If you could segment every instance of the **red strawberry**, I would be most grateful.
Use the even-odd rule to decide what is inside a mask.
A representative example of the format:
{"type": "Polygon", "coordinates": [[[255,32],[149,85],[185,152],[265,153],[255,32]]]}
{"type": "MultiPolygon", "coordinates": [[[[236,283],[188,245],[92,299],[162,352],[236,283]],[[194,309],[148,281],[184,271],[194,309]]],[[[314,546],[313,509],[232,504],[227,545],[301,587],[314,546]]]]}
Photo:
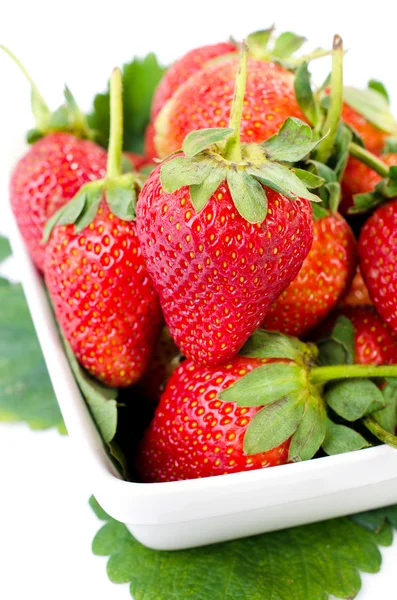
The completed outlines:
{"type": "Polygon", "coordinates": [[[220,367],[200,367],[192,361],[186,361],[174,372],[161,399],[154,418],[142,442],[138,457],[138,469],[141,479],[145,482],[168,481],[197,478],[257,469],[286,463],[288,459],[289,440],[269,451],[249,456],[243,452],[243,439],[248,426],[254,415],[259,411],[259,407],[239,407],[233,402],[222,402],[218,397],[220,392],[266,361],[267,360],[239,357],[233,359],[230,364],[220,367]]]}
{"type": "Polygon", "coordinates": [[[313,328],[324,319],[329,312],[335,307],[350,285],[355,269],[355,240],[352,232],[346,221],[340,215],[335,213],[314,221],[313,232],[313,244],[297,276],[283,293],[276,300],[267,314],[261,326],[266,329],[277,330],[290,335],[305,336],[313,328]]]}
{"type": "Polygon", "coordinates": [[[141,192],[137,207],[138,233],[149,272],[153,278],[170,332],[183,354],[201,363],[215,364],[227,361],[236,354],[244,342],[259,324],[274,300],[296,276],[309,250],[312,239],[312,220],[310,203],[302,198],[293,201],[270,189],[266,189],[269,210],[266,219],[260,224],[251,224],[237,212],[226,181],[220,184],[202,211],[197,214],[192,203],[188,186],[170,194],[163,191],[160,179],[160,166],[149,177],[141,192]]]}
{"type": "Polygon", "coordinates": [[[182,356],[179,350],[173,341],[166,326],[164,326],[156,345],[153,355],[146,371],[140,382],[140,386],[143,391],[146,398],[157,404],[171,375],[181,362],[182,356]]]}
{"type": "Polygon", "coordinates": [[[138,233],[148,268],[159,294],[165,319],[174,340],[185,356],[203,364],[223,363],[234,356],[262,320],[271,304],[296,276],[312,243],[312,217],[309,199],[318,200],[287,167],[269,159],[273,144],[282,145],[276,155],[292,159],[303,141],[302,150],[305,156],[317,143],[310,141],[310,127],[296,120],[288,120],[277,139],[269,140],[269,151],[265,158],[266,146],[240,145],[239,133],[248,55],[244,49],[239,70],[230,129],[200,131],[191,133],[183,144],[188,156],[176,156],[151,173],[140,195],[137,207],[138,233]],[[296,143],[291,150],[290,135],[296,136],[296,143]]]}
{"type": "Polygon", "coordinates": [[[163,77],[156,90],[153,98],[151,114],[153,121],[167,101],[171,98],[177,89],[195,73],[201,69],[205,64],[217,57],[234,52],[236,52],[236,46],[230,42],[224,42],[211,45],[203,46],[190,51],[181,58],[172,64],[163,77]]]}
{"type": "MultiPolygon", "coordinates": [[[[378,173],[356,158],[350,157],[343,175],[342,186],[342,201],[340,207],[340,211],[345,215],[349,208],[354,205],[353,195],[373,191],[382,178],[378,173]]],[[[389,166],[397,165],[397,153],[391,153],[382,156],[382,161],[389,166]]]]}
{"type": "Polygon", "coordinates": [[[56,214],[51,223],[53,229],[51,239],[46,248],[45,280],[53,302],[57,319],[77,358],[87,370],[110,386],[129,386],[141,377],[150,359],[161,322],[161,313],[156,294],[147,272],[137,237],[133,211],[136,179],[133,174],[121,175],[121,128],[121,71],[114,70],[111,81],[111,111],[112,117],[107,179],[85,185],[79,194],[69,204],[56,214]]]}
{"type": "Polygon", "coordinates": [[[374,125],[364,116],[359,112],[345,102],[342,109],[342,120],[356,131],[361,138],[366,148],[370,151],[376,154],[380,154],[385,144],[387,137],[391,134],[380,129],[374,125]]]}
{"type": "Polygon", "coordinates": [[[354,277],[351,285],[347,295],[342,299],[341,306],[344,307],[358,307],[369,306],[373,304],[369,296],[368,290],[362,277],[361,272],[358,266],[354,277]]]}
{"type": "Polygon", "coordinates": [[[144,148],[145,158],[147,162],[153,161],[152,159],[157,157],[157,153],[154,142],[155,129],[153,123],[149,123],[146,128],[145,132],[144,143],[144,148]]]}
{"type": "MultiPolygon", "coordinates": [[[[172,98],[166,105],[155,121],[155,144],[159,158],[163,157],[181,148],[185,137],[190,131],[214,127],[226,127],[229,120],[234,86],[238,63],[238,58],[230,58],[199,71],[177,90],[172,98]]],[[[243,142],[261,142],[277,132],[287,117],[296,117],[306,120],[296,100],[294,90],[294,75],[277,64],[250,58],[248,66],[248,75],[241,126],[241,134],[243,142]]]]}
{"type": "Polygon", "coordinates": [[[42,271],[44,266],[45,247],[42,242],[44,227],[49,218],[72,198],[85,183],[104,177],[106,169],[107,152],[92,142],[79,139],[69,133],[52,133],[37,141],[18,162],[13,171],[10,183],[10,201],[20,230],[31,255],[38,268],[42,271]]]}
{"type": "Polygon", "coordinates": [[[372,307],[349,307],[337,312],[349,318],[352,323],[354,329],[355,353],[355,363],[368,365],[395,364],[397,363],[397,337],[384,321],[382,320],[372,307]]]}
{"type": "Polygon", "coordinates": [[[52,114],[36,85],[15,55],[4,46],[0,46],[18,66],[30,82],[32,95],[32,109],[36,122],[36,128],[28,133],[28,142],[36,142],[18,162],[13,170],[10,183],[10,202],[20,230],[32,258],[41,272],[44,267],[44,254],[45,250],[42,240],[45,225],[49,218],[72,198],[85,183],[102,178],[106,169],[107,153],[93,142],[78,138],[91,137],[92,133],[89,129],[84,116],[78,107],[69,89],[65,87],[65,96],[66,104],[52,114]]]}
{"type": "Polygon", "coordinates": [[[397,201],[393,200],[379,207],[367,221],[361,231],[358,248],[360,263],[360,268],[371,298],[378,312],[394,331],[397,332],[397,201]]]}

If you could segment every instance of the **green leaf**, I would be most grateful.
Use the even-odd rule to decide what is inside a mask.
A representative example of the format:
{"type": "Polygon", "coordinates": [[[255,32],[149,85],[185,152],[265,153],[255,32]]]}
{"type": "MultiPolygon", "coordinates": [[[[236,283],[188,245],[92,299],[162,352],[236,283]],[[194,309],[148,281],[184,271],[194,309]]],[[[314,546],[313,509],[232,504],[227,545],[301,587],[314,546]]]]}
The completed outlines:
{"type": "Polygon", "coordinates": [[[45,429],[56,426],[61,432],[65,432],[63,421],[47,371],[22,289],[19,284],[0,285],[0,421],[12,422],[17,421],[26,421],[32,429],[45,429]]]}
{"type": "Polygon", "coordinates": [[[137,197],[134,185],[122,186],[119,180],[109,180],[106,184],[105,192],[107,204],[111,210],[116,216],[125,221],[132,221],[136,215],[136,203],[137,197]]]}
{"type": "Polygon", "coordinates": [[[48,107],[40,93],[36,88],[35,85],[32,85],[31,92],[31,106],[33,115],[36,122],[38,130],[45,131],[48,125],[51,113],[48,107]]]}
{"type": "Polygon", "coordinates": [[[190,185],[189,189],[191,200],[196,212],[200,212],[204,207],[209,199],[215,192],[226,177],[226,170],[219,167],[215,167],[209,173],[205,179],[200,184],[190,185]]]}
{"type": "Polygon", "coordinates": [[[389,105],[390,101],[389,95],[386,89],[386,88],[382,82],[372,79],[368,82],[368,88],[374,90],[380,94],[382,94],[386,100],[389,105]]]}
{"type": "Polygon", "coordinates": [[[385,408],[378,411],[373,414],[373,417],[377,422],[382,427],[391,434],[395,433],[397,425],[397,386],[389,383],[386,383],[382,389],[382,393],[385,404],[385,408]]]}
{"type": "Polygon", "coordinates": [[[308,402],[304,416],[292,438],[289,451],[289,460],[298,461],[309,460],[316,454],[324,440],[326,432],[326,412],[322,401],[320,398],[317,402],[310,401],[308,402]]]}
{"type": "Polygon", "coordinates": [[[329,216],[329,211],[326,209],[320,204],[312,204],[312,206],[313,216],[314,220],[319,220],[328,216],[329,216]]]}
{"type": "Polygon", "coordinates": [[[289,57],[295,52],[302,47],[306,40],[306,38],[295,34],[291,32],[283,32],[275,41],[274,47],[271,55],[277,58],[284,59],[289,57]]]}
{"type": "Polygon", "coordinates": [[[259,167],[249,167],[248,172],[264,185],[279,192],[292,199],[301,198],[305,198],[313,202],[319,202],[320,198],[310,192],[299,178],[287,166],[269,161],[268,161],[259,167]]]}
{"type": "Polygon", "coordinates": [[[396,122],[390,111],[387,100],[385,99],[384,95],[373,89],[361,90],[351,87],[344,87],[344,101],[356,110],[375,126],[387,133],[396,133],[396,122]]]}
{"type": "Polygon", "coordinates": [[[181,156],[177,156],[162,165],[160,173],[162,188],[168,193],[172,193],[184,186],[201,184],[204,180],[213,170],[214,166],[214,162],[202,156],[198,157],[189,158],[181,156]]]}
{"type": "Polygon", "coordinates": [[[0,264],[11,255],[11,248],[8,240],[4,237],[0,236],[0,264]]]}
{"type": "Polygon", "coordinates": [[[349,214],[358,214],[365,213],[379,205],[383,203],[384,199],[383,195],[378,193],[375,190],[375,192],[356,194],[353,196],[354,206],[349,209],[349,214]]]}
{"type": "Polygon", "coordinates": [[[303,387],[304,383],[302,375],[302,368],[296,364],[274,363],[269,363],[256,368],[227,388],[220,393],[219,398],[225,402],[234,402],[241,406],[254,406],[267,405],[279,400],[303,387]]]}
{"type": "Polygon", "coordinates": [[[328,203],[329,208],[332,213],[336,213],[341,199],[341,187],[339,182],[330,182],[325,184],[325,188],[328,192],[329,196],[328,203]]]}
{"type": "Polygon", "coordinates": [[[262,186],[252,177],[246,171],[234,169],[227,170],[227,181],[232,198],[237,210],[241,216],[251,223],[259,223],[263,222],[267,214],[267,200],[266,193],[262,186]]]}
{"type": "Polygon", "coordinates": [[[255,454],[273,449],[285,441],[295,433],[302,419],[305,408],[305,398],[301,392],[296,394],[292,394],[276,402],[269,404],[259,411],[252,419],[249,424],[244,437],[244,452],[248,455],[255,454]]]}
{"type": "MultiPolygon", "coordinates": [[[[381,555],[378,548],[382,541],[382,537],[347,518],[341,518],[204,547],[173,552],[151,550],[139,543],[122,523],[109,518],[98,532],[93,542],[94,555],[109,557],[107,573],[113,583],[129,583],[131,596],[136,600],[223,600],[327,600],[330,596],[347,599],[354,598],[361,588],[359,570],[372,573],[378,572],[381,564],[381,555]]],[[[104,520],[105,514],[101,511],[98,517],[104,520]]]]}
{"type": "Polygon", "coordinates": [[[187,157],[190,158],[196,155],[205,149],[218,142],[223,140],[233,132],[233,128],[210,128],[190,132],[185,138],[182,146],[182,150],[187,157]]]}
{"type": "MultiPolygon", "coordinates": [[[[135,58],[129,63],[124,64],[122,69],[123,81],[123,121],[124,125],[123,134],[123,148],[127,151],[143,153],[144,139],[144,133],[150,118],[150,110],[153,93],[165,71],[164,67],[160,66],[155,55],[151,53],[143,58],[135,58]]],[[[103,94],[99,94],[95,97],[93,111],[88,117],[89,126],[96,131],[100,142],[106,149],[108,145],[110,120],[109,109],[109,86],[107,92],[103,94]]]]}
{"type": "Polygon", "coordinates": [[[111,518],[98,503],[94,496],[91,496],[89,500],[89,504],[92,509],[97,517],[101,520],[104,521],[109,521],[111,518]]]}
{"type": "Polygon", "coordinates": [[[257,329],[251,336],[240,351],[239,354],[246,357],[259,358],[282,358],[291,360],[302,364],[305,355],[310,352],[313,346],[301,342],[298,338],[281,334],[281,333],[257,329]]]}
{"type": "Polygon", "coordinates": [[[83,395],[88,405],[97,426],[105,443],[109,444],[113,439],[116,433],[117,425],[117,402],[118,390],[114,388],[109,388],[90,376],[79,364],[70,346],[64,337],[62,337],[65,349],[71,368],[83,395]]]}
{"type": "Polygon", "coordinates": [[[326,402],[337,414],[348,421],[355,421],[365,415],[370,414],[385,407],[385,400],[380,390],[375,383],[368,379],[362,378],[350,379],[333,382],[327,385],[324,396],[326,402]]]}
{"type": "Polygon", "coordinates": [[[370,511],[356,514],[351,516],[350,519],[366,529],[375,533],[380,533],[387,522],[388,522],[395,528],[397,528],[397,505],[384,507],[370,511]]]}
{"type": "Polygon", "coordinates": [[[318,104],[314,96],[311,85],[311,77],[308,68],[307,61],[301,64],[296,73],[294,81],[294,88],[297,101],[302,111],[312,125],[316,125],[319,118],[319,109],[318,104]]]}
{"type": "Polygon", "coordinates": [[[80,232],[88,226],[93,220],[97,213],[102,197],[103,193],[102,186],[98,186],[90,188],[86,187],[86,201],[83,210],[78,217],[75,222],[76,231],[80,232]]]}
{"type": "Polygon", "coordinates": [[[385,147],[384,147],[382,152],[385,154],[390,153],[397,153],[397,137],[390,137],[386,139],[385,147]]]}
{"type": "Polygon", "coordinates": [[[326,435],[322,444],[322,449],[329,455],[333,455],[358,450],[369,446],[366,440],[357,432],[349,427],[342,425],[337,425],[327,418],[327,428],[326,435]]]}
{"type": "Polygon", "coordinates": [[[339,315],[331,332],[328,337],[321,340],[317,344],[319,351],[319,362],[324,365],[354,364],[355,360],[355,350],[354,329],[350,319],[343,315],[339,315]]]}
{"type": "Polygon", "coordinates": [[[66,131],[69,126],[69,115],[67,107],[65,105],[61,105],[60,107],[53,112],[50,116],[48,127],[51,129],[58,131],[66,131]]]}
{"type": "Polygon", "coordinates": [[[274,26],[269,28],[264,30],[260,30],[252,33],[247,36],[247,42],[250,52],[250,53],[254,53],[257,48],[261,53],[265,50],[274,31],[274,26]]]}
{"type": "Polygon", "coordinates": [[[315,148],[321,140],[313,140],[311,127],[299,119],[294,117],[288,117],[277,134],[274,135],[261,144],[264,149],[269,159],[276,161],[291,162],[295,162],[301,160],[315,148]]]}
{"type": "Polygon", "coordinates": [[[310,189],[314,189],[319,187],[323,184],[325,180],[311,172],[306,170],[297,168],[293,168],[292,171],[300,180],[306,187],[310,189]]]}
{"type": "Polygon", "coordinates": [[[335,141],[335,146],[334,151],[336,160],[335,169],[334,169],[337,180],[340,182],[342,179],[346,165],[350,155],[350,144],[352,141],[352,133],[350,129],[346,126],[344,124],[340,123],[335,141]]]}

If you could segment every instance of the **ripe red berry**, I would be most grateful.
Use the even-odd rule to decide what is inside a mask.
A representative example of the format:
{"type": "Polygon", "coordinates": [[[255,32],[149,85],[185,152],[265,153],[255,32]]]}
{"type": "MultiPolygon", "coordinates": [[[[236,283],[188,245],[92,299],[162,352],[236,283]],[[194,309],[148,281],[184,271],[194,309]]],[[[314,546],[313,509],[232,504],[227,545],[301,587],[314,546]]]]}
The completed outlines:
{"type": "Polygon", "coordinates": [[[156,293],[147,272],[136,233],[135,221],[126,222],[112,214],[106,202],[102,201],[94,220],[81,233],[76,233],[73,225],[55,227],[46,250],[45,280],[52,299],[57,319],[78,360],[90,373],[110,386],[127,386],[136,382],[142,375],[148,364],[161,323],[161,314],[156,293]]]}
{"type": "Polygon", "coordinates": [[[396,252],[397,244],[397,201],[393,200],[379,207],[367,221],[361,231],[358,247],[361,271],[372,301],[381,316],[396,333],[397,331],[397,256],[396,252]]]}
{"type": "Polygon", "coordinates": [[[192,50],[176,61],[171,66],[166,72],[156,89],[152,103],[151,117],[154,120],[167,101],[171,98],[178,88],[190,78],[195,73],[203,68],[207,63],[215,58],[231,53],[237,53],[236,46],[230,42],[224,42],[215,44],[203,46],[192,50]]]}
{"type": "Polygon", "coordinates": [[[270,189],[266,189],[268,201],[268,215],[262,223],[251,224],[237,212],[227,185],[224,181],[211,196],[203,211],[195,212],[188,188],[184,187],[171,194],[164,192],[160,179],[160,166],[149,177],[141,192],[137,207],[138,233],[149,272],[159,294],[164,316],[172,336],[184,355],[200,363],[213,364],[225,362],[235,355],[252,332],[258,327],[271,304],[297,275],[312,242],[312,213],[309,201],[302,199],[292,200],[270,189]]]}
{"type": "Polygon", "coordinates": [[[304,336],[324,319],[330,311],[336,307],[340,299],[346,292],[352,280],[355,269],[356,261],[355,239],[349,226],[343,217],[336,212],[313,222],[313,242],[310,250],[297,276],[288,287],[276,300],[267,314],[261,326],[265,329],[274,330],[299,337],[304,336]]]}
{"type": "Polygon", "coordinates": [[[42,271],[44,267],[44,259],[45,247],[42,241],[44,228],[48,220],[78,192],[82,185],[90,181],[105,177],[107,155],[106,151],[91,141],[78,139],[73,135],[66,133],[54,133],[45,136],[34,144],[15,166],[10,180],[10,200],[19,228],[31,255],[38,268],[42,271]]]}
{"type": "Polygon", "coordinates": [[[238,407],[234,402],[222,402],[218,397],[219,393],[257,367],[266,362],[266,360],[244,358],[239,356],[233,359],[230,364],[220,367],[201,367],[191,361],[185,361],[173,374],[161,399],[154,418],[145,435],[139,451],[137,462],[139,475],[144,482],[169,481],[197,478],[257,469],[286,463],[288,459],[289,440],[269,451],[249,456],[243,452],[243,439],[249,423],[260,407],[238,407]]]}
{"type": "MultiPolygon", "coordinates": [[[[159,158],[163,157],[181,148],[185,137],[191,131],[214,127],[226,127],[230,116],[234,85],[238,63],[238,58],[229,58],[199,71],[180,87],[155,120],[155,144],[159,158]]],[[[306,120],[296,100],[294,90],[294,77],[292,73],[274,63],[255,59],[249,59],[247,84],[241,123],[241,138],[243,142],[261,142],[277,132],[288,117],[295,117],[306,120]]]]}
{"type": "Polygon", "coordinates": [[[373,305],[370,297],[359,267],[357,267],[356,273],[353,279],[352,283],[348,292],[346,296],[342,299],[341,304],[342,307],[346,307],[351,306],[351,307],[368,306],[373,305]]]}

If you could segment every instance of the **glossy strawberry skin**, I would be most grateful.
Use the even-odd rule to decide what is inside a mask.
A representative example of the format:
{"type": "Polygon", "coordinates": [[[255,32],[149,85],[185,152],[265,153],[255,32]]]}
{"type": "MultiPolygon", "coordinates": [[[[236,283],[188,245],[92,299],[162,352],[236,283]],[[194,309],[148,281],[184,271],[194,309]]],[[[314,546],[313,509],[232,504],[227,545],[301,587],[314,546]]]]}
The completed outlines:
{"type": "Polygon", "coordinates": [[[144,151],[146,162],[151,162],[153,158],[157,158],[157,153],[154,141],[155,130],[154,125],[151,121],[147,126],[145,131],[144,142],[144,151]]]}
{"type": "Polygon", "coordinates": [[[370,298],[369,293],[362,276],[358,266],[349,290],[346,296],[342,299],[341,303],[341,307],[358,307],[371,306],[372,302],[370,298]]]}
{"type": "Polygon", "coordinates": [[[342,120],[349,125],[358,133],[367,149],[376,154],[380,154],[385,144],[387,137],[391,135],[381,130],[371,123],[362,115],[353,108],[348,105],[345,102],[342,109],[342,120]]]}
{"type": "Polygon", "coordinates": [[[358,248],[360,263],[360,268],[371,298],[377,311],[397,334],[397,255],[396,251],[397,245],[397,201],[393,200],[379,207],[367,221],[361,231],[358,248]]]}
{"type": "Polygon", "coordinates": [[[182,356],[179,350],[172,339],[166,326],[164,326],[156,343],[153,354],[146,370],[140,382],[140,387],[143,392],[144,396],[154,404],[158,403],[167,383],[173,372],[180,364],[182,356]]]}
{"type": "Polygon", "coordinates": [[[265,329],[274,330],[299,337],[307,335],[311,329],[317,326],[338,303],[349,287],[355,271],[356,261],[356,245],[353,233],[344,218],[338,214],[331,214],[313,222],[313,242],[310,250],[297,276],[288,287],[276,300],[267,314],[261,326],[265,329]]]}
{"type": "Polygon", "coordinates": [[[353,325],[355,338],[355,363],[360,364],[373,364],[377,365],[386,364],[397,364],[397,337],[384,321],[380,317],[375,311],[373,307],[350,307],[338,312],[338,314],[342,314],[349,318],[353,325]]]}
{"type": "Polygon", "coordinates": [[[200,70],[207,62],[226,54],[237,52],[235,45],[229,42],[223,42],[217,44],[204,46],[192,50],[171,65],[161,80],[155,92],[152,104],[151,117],[154,120],[166,102],[172,97],[176,90],[196,72],[200,70]]]}
{"type": "MultiPolygon", "coordinates": [[[[185,137],[190,131],[213,127],[228,127],[238,62],[238,58],[229,58],[216,64],[209,66],[193,75],[186,83],[180,86],[155,121],[155,143],[159,158],[163,157],[181,148],[185,137]]],[[[274,63],[249,58],[247,82],[241,126],[241,138],[243,142],[261,142],[277,132],[288,117],[297,117],[306,120],[296,100],[294,92],[294,75],[274,63]]]]}
{"type": "Polygon", "coordinates": [[[173,374],[160,401],[153,420],[145,434],[138,453],[137,464],[141,479],[145,482],[156,482],[198,478],[252,470],[286,463],[288,459],[289,440],[268,452],[247,456],[243,450],[243,441],[246,430],[251,420],[261,407],[239,407],[233,402],[223,402],[218,399],[219,393],[249,372],[267,360],[245,358],[238,356],[225,366],[219,367],[200,367],[192,361],[185,361],[173,374]]]}
{"type": "Polygon", "coordinates": [[[263,224],[252,225],[239,215],[232,201],[228,187],[223,182],[201,212],[196,213],[191,202],[188,188],[184,187],[171,195],[162,191],[159,166],[149,177],[141,192],[137,207],[137,221],[138,233],[148,270],[159,294],[165,319],[174,340],[184,355],[202,364],[219,364],[232,358],[262,321],[271,304],[296,276],[309,250],[312,240],[312,213],[310,203],[302,199],[293,201],[267,188],[269,212],[263,224]]]}
{"type": "Polygon", "coordinates": [[[45,280],[52,299],[57,319],[78,360],[90,373],[110,386],[127,386],[133,384],[142,376],[152,353],[161,322],[161,313],[157,296],[147,272],[138,241],[135,222],[122,221],[111,213],[104,200],[92,223],[80,233],[76,233],[73,225],[55,227],[46,249],[45,280]]]}
{"type": "Polygon", "coordinates": [[[106,171],[107,152],[89,140],[81,140],[68,133],[55,133],[48,135],[36,142],[18,162],[14,168],[10,182],[10,199],[12,208],[22,235],[32,258],[39,269],[43,272],[45,247],[41,242],[44,228],[49,218],[78,192],[82,185],[90,181],[103,178],[106,171]]]}
{"type": "MultiPolygon", "coordinates": [[[[365,193],[373,191],[375,187],[381,180],[381,176],[362,162],[350,156],[343,175],[342,184],[342,201],[339,208],[342,214],[346,214],[351,206],[354,204],[353,197],[354,194],[365,193]]],[[[397,154],[393,153],[382,155],[381,160],[389,166],[397,165],[397,154]]]]}

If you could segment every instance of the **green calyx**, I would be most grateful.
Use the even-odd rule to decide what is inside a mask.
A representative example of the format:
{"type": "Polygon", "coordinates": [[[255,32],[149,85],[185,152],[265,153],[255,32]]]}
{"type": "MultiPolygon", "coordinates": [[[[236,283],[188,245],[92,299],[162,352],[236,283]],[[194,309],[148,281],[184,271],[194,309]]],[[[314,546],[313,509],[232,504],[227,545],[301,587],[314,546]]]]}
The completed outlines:
{"type": "Polygon", "coordinates": [[[77,105],[76,101],[68,87],[65,86],[64,93],[65,103],[52,113],[42,95],[38,87],[26,69],[13,52],[1,44],[0,49],[4,51],[14,62],[25,76],[31,87],[31,105],[34,118],[36,122],[34,129],[29,130],[27,134],[27,139],[28,143],[33,143],[45,135],[56,132],[68,132],[80,138],[89,139],[94,139],[96,134],[88,126],[85,116],[77,105]]]}
{"type": "Polygon", "coordinates": [[[299,51],[306,41],[306,38],[298,35],[292,32],[284,32],[275,37],[275,29],[274,25],[267,29],[254,32],[247,37],[247,41],[250,56],[257,59],[271,61],[278,63],[290,70],[296,70],[303,62],[307,62],[330,54],[330,50],[325,50],[319,47],[306,55],[296,56],[296,52],[299,51]]]}
{"type": "Polygon", "coordinates": [[[116,67],[112,73],[110,85],[110,103],[111,123],[107,167],[107,174],[105,179],[89,182],[82,187],[72,200],[55,213],[47,223],[44,231],[43,242],[47,242],[54,227],[58,225],[67,225],[74,224],[76,232],[80,232],[88,226],[96,216],[100,204],[103,197],[114,215],[125,221],[131,221],[135,219],[136,213],[136,203],[138,194],[146,178],[142,174],[130,172],[122,174],[122,133],[123,129],[122,92],[122,86],[121,71],[116,67]]]}
{"type": "Polygon", "coordinates": [[[171,157],[161,167],[161,183],[165,192],[172,193],[184,186],[188,186],[192,202],[196,212],[202,210],[221,183],[226,182],[237,210],[241,216],[251,223],[261,223],[267,216],[267,203],[266,188],[272,189],[293,200],[305,198],[313,202],[320,202],[319,198],[309,190],[323,185],[323,178],[296,165],[305,159],[320,142],[313,138],[310,126],[295,118],[288,118],[278,133],[261,144],[249,144],[240,142],[240,127],[247,72],[247,62],[248,48],[244,43],[241,54],[229,127],[199,130],[191,132],[185,139],[182,148],[184,156],[179,155],[171,157]]]}
{"type": "Polygon", "coordinates": [[[240,352],[242,356],[264,359],[270,361],[254,369],[220,394],[219,398],[226,402],[233,402],[242,407],[262,407],[252,419],[247,429],[244,440],[244,450],[248,455],[267,451],[290,439],[289,461],[307,460],[313,457],[321,447],[328,454],[358,449],[370,445],[363,436],[353,428],[353,423],[360,422],[366,425],[367,418],[375,419],[378,429],[383,428],[391,435],[390,430],[396,423],[397,388],[392,388],[390,383],[381,390],[375,382],[384,377],[397,377],[397,365],[381,366],[353,365],[351,356],[355,346],[349,335],[353,330],[348,319],[340,317],[328,342],[324,340],[318,346],[304,343],[296,338],[262,330],[256,331],[240,352]],[[394,416],[390,405],[393,398],[394,416]],[[342,422],[334,423],[335,416],[342,422]]]}
{"type": "Polygon", "coordinates": [[[382,179],[375,187],[373,191],[357,194],[353,198],[354,204],[349,210],[349,214],[358,214],[365,213],[375,208],[386,201],[397,197],[397,166],[389,166],[378,157],[364,148],[358,143],[351,143],[350,150],[351,155],[358,159],[380,175],[382,179]]]}

